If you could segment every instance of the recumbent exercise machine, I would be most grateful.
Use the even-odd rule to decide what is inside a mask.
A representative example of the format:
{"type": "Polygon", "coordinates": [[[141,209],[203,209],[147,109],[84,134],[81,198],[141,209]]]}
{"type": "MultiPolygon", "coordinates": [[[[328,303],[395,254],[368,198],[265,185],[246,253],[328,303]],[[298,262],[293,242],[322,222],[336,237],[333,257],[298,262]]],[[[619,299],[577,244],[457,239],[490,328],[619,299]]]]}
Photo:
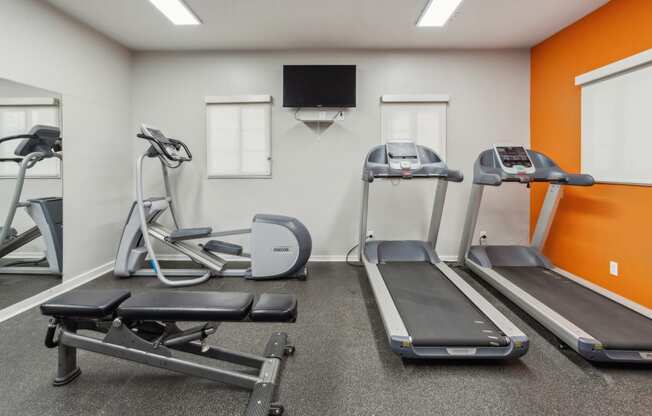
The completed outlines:
{"type": "Polygon", "coordinates": [[[192,155],[189,149],[182,141],[166,137],[159,129],[143,124],[137,137],[147,140],[151,146],[137,159],[136,172],[137,199],[133,204],[123,231],[116,259],[114,274],[120,277],[143,275],[155,275],[165,284],[171,286],[184,286],[202,283],[213,276],[239,276],[255,280],[263,280],[287,277],[305,279],[307,275],[306,264],[311,254],[312,242],[309,231],[298,219],[279,215],[255,214],[251,228],[214,232],[211,227],[181,228],[176,213],[168,170],[180,167],[183,163],[192,161],[192,155]],[[204,269],[161,269],[150,239],[158,241],[189,257],[194,262],[201,265],[204,269]],[[166,196],[145,199],[143,187],[143,162],[145,158],[157,158],[160,160],[166,196]],[[242,246],[221,240],[213,240],[197,245],[188,241],[245,234],[251,234],[251,253],[245,253],[242,246]],[[236,268],[219,253],[249,260],[249,268],[236,268]],[[170,230],[157,221],[166,210],[170,212],[175,229],[170,230]],[[191,279],[171,280],[168,276],[197,276],[191,279]],[[140,268],[148,256],[151,269],[140,268]]]}

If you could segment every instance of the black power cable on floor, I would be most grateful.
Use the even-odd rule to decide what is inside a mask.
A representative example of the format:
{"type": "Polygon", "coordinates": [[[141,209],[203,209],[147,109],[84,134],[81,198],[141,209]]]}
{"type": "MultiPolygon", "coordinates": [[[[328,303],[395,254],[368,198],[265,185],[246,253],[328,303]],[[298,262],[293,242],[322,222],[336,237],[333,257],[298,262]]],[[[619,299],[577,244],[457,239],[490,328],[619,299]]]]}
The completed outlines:
{"type": "Polygon", "coordinates": [[[354,250],[359,246],[359,244],[355,244],[347,253],[345,259],[346,264],[350,266],[357,267],[362,267],[364,266],[360,263],[354,263],[349,261],[349,257],[354,250]]]}

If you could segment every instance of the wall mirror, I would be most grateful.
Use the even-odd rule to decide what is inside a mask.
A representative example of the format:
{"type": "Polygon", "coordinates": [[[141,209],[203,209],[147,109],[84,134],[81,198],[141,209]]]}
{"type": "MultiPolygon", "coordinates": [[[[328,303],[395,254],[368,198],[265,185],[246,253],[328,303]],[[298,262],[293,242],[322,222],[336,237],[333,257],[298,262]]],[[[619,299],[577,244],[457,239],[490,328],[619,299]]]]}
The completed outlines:
{"type": "Polygon", "coordinates": [[[0,310],[61,283],[63,266],[63,215],[62,174],[63,141],[61,109],[61,94],[0,78],[0,310]]]}

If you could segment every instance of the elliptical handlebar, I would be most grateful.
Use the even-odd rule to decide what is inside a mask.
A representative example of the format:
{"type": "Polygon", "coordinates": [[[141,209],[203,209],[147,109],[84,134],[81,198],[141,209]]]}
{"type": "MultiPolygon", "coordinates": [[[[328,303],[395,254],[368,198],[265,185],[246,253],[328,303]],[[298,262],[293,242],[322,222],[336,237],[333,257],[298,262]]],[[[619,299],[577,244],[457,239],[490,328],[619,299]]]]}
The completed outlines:
{"type": "Polygon", "coordinates": [[[190,279],[169,279],[161,268],[151,241],[147,216],[145,212],[145,203],[143,179],[143,161],[147,158],[158,158],[161,164],[164,186],[166,194],[165,199],[167,203],[176,229],[180,228],[175,212],[175,206],[167,168],[178,168],[181,164],[192,160],[192,155],[189,149],[182,141],[170,138],[157,128],[143,124],[137,137],[148,141],[151,145],[146,152],[137,158],[136,165],[136,207],[140,221],[140,227],[143,243],[149,255],[149,261],[152,269],[160,281],[169,286],[188,286],[203,283],[213,275],[210,271],[206,271],[202,276],[190,279]]]}
{"type": "Polygon", "coordinates": [[[61,158],[62,144],[62,139],[59,127],[44,125],[36,125],[27,133],[19,134],[0,138],[0,144],[14,140],[23,140],[16,148],[14,153],[16,157],[11,157],[1,158],[0,162],[13,162],[20,163],[26,158],[34,162],[53,157],[61,158]]]}
{"type": "Polygon", "coordinates": [[[33,134],[20,134],[18,135],[8,136],[1,138],[0,139],[0,144],[8,141],[22,139],[33,139],[37,138],[37,135],[33,134]]]}
{"type": "Polygon", "coordinates": [[[148,155],[151,157],[161,157],[170,162],[176,162],[180,163],[192,161],[193,156],[190,150],[182,141],[176,139],[165,137],[160,131],[156,131],[161,134],[151,135],[153,134],[138,133],[137,137],[148,141],[153,146],[149,149],[154,152],[148,155]]]}

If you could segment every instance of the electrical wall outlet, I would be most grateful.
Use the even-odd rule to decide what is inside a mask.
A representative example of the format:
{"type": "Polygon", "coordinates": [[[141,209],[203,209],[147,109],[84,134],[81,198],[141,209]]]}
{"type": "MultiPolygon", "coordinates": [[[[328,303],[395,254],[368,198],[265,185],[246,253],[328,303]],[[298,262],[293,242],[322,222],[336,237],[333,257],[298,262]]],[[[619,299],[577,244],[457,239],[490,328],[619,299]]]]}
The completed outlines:
{"type": "Polygon", "coordinates": [[[610,269],[610,274],[613,276],[619,276],[619,267],[618,262],[614,261],[610,261],[609,263],[610,269]]]}

